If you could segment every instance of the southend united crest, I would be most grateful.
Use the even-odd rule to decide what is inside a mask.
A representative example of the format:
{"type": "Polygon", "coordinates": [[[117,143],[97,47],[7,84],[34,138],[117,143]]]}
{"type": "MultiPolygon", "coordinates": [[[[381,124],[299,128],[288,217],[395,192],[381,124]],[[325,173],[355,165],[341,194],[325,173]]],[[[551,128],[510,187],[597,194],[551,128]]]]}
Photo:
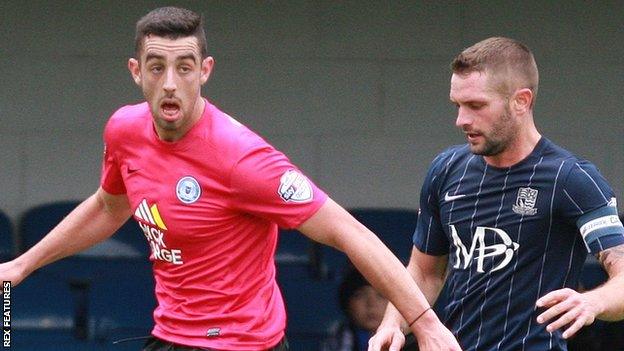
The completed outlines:
{"type": "Polygon", "coordinates": [[[178,199],[185,204],[189,204],[193,203],[197,201],[201,195],[201,188],[198,183],[196,179],[190,176],[185,176],[178,181],[176,187],[176,194],[178,199]]]}
{"type": "Polygon", "coordinates": [[[538,212],[535,206],[538,194],[538,190],[527,187],[523,187],[519,189],[516,201],[512,208],[515,213],[522,215],[534,215],[538,212]]]}

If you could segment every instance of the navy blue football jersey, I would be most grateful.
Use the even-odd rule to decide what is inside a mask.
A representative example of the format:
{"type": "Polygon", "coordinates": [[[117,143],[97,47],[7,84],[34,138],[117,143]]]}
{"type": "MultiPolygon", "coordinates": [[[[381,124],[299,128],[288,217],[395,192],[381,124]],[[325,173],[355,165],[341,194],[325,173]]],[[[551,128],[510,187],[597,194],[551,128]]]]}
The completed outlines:
{"type": "Polygon", "coordinates": [[[576,289],[582,267],[588,252],[594,253],[624,243],[624,229],[618,217],[614,193],[594,165],[574,155],[542,137],[531,154],[519,163],[507,168],[498,168],[487,164],[482,156],[472,154],[468,145],[451,147],[436,157],[425,179],[420,198],[420,214],[413,240],[418,250],[431,255],[448,255],[449,259],[446,286],[448,305],[443,309],[445,323],[457,336],[464,350],[567,350],[566,344],[559,331],[550,333],[535,320],[542,311],[535,308],[535,300],[551,291],[567,287],[576,289]]]}

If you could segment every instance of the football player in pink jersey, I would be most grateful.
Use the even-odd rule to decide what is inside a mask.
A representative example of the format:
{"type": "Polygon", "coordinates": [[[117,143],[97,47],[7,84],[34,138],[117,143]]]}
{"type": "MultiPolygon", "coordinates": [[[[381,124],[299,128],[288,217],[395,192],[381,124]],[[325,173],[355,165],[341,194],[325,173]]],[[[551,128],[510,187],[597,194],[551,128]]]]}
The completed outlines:
{"type": "Polygon", "coordinates": [[[288,348],[284,333],[286,318],[282,297],[276,283],[274,257],[278,227],[296,228],[311,239],[343,251],[371,283],[398,308],[417,337],[422,350],[460,350],[455,337],[442,325],[409,273],[376,236],[351,216],[317,187],[282,154],[254,133],[203,98],[200,90],[209,78],[214,62],[207,52],[201,17],[189,10],[167,7],[154,10],[138,21],[136,31],[136,57],[129,60],[128,67],[136,84],[142,89],[146,102],[122,107],[110,119],[104,131],[105,150],[100,187],[36,245],[15,260],[0,265],[0,278],[17,284],[38,268],[89,247],[109,237],[131,216],[138,222],[150,245],[158,304],[154,313],[155,327],[143,350],[284,350],[288,348]]]}

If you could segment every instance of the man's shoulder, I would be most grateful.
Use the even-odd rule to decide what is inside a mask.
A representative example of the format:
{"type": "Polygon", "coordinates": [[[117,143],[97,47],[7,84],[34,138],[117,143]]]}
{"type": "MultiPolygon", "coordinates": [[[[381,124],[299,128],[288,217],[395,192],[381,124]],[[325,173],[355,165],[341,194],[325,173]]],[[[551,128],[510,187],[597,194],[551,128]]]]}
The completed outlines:
{"type": "Polygon", "coordinates": [[[597,171],[596,167],[592,162],[585,158],[576,154],[569,150],[556,144],[549,140],[546,140],[546,144],[542,152],[543,162],[552,164],[553,167],[560,168],[562,174],[568,174],[575,169],[586,169],[594,171],[597,171]]]}
{"type": "Polygon", "coordinates": [[[559,161],[580,162],[590,162],[585,159],[577,155],[571,151],[563,147],[558,145],[551,141],[545,138],[545,145],[542,152],[543,156],[547,159],[559,161]]]}
{"type": "Polygon", "coordinates": [[[458,145],[453,145],[448,147],[438,154],[433,160],[430,167],[434,169],[439,168],[437,169],[447,166],[449,166],[456,161],[461,160],[472,155],[469,146],[466,144],[462,144],[458,145]]]}
{"type": "MultiPolygon", "coordinates": [[[[209,107],[212,108],[211,117],[212,121],[210,130],[210,134],[206,139],[213,144],[214,148],[223,150],[224,153],[237,154],[245,153],[248,149],[271,147],[269,143],[256,133],[240,122],[235,118],[211,105],[209,107]]],[[[235,157],[235,155],[230,155],[235,157]]]]}
{"type": "Polygon", "coordinates": [[[468,144],[456,144],[458,145],[453,145],[449,146],[437,155],[439,156],[437,157],[448,157],[454,155],[467,155],[471,153],[468,144]]]}
{"type": "Polygon", "coordinates": [[[578,205],[582,202],[579,198],[589,199],[593,197],[599,198],[601,203],[605,203],[609,201],[612,193],[609,183],[595,164],[585,158],[552,143],[544,151],[544,157],[546,164],[546,169],[555,174],[562,184],[562,188],[566,191],[566,197],[570,197],[574,198],[578,205]]]}
{"type": "Polygon", "coordinates": [[[112,114],[107,123],[104,132],[104,136],[107,144],[112,145],[117,142],[126,141],[139,135],[136,131],[143,130],[146,123],[151,123],[151,116],[149,110],[148,104],[145,102],[139,104],[127,105],[120,108],[112,114]]]}
{"type": "Polygon", "coordinates": [[[205,113],[204,118],[208,118],[202,124],[202,129],[198,132],[199,136],[194,143],[194,147],[208,150],[215,165],[224,170],[229,170],[244,160],[255,162],[264,159],[269,155],[275,155],[277,150],[260,136],[235,118],[211,104],[208,103],[205,113]]]}
{"type": "Polygon", "coordinates": [[[142,103],[122,106],[113,113],[109,120],[109,125],[123,126],[127,126],[150,117],[149,112],[150,114],[149,107],[146,101],[142,103]]]}
{"type": "Polygon", "coordinates": [[[124,105],[116,110],[111,117],[111,119],[129,119],[148,116],[150,112],[148,102],[140,102],[142,103],[124,105]]]}

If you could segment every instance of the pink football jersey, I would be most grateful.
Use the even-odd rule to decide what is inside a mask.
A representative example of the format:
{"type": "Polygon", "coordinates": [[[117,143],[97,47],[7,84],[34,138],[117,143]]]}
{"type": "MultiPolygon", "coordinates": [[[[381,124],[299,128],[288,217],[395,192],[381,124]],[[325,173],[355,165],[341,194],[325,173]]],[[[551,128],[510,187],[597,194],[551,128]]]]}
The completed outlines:
{"type": "Polygon", "coordinates": [[[101,185],[106,192],[113,194],[127,194],[134,216],[150,246],[156,285],[155,289],[158,305],[154,313],[155,326],[152,333],[161,339],[185,345],[228,350],[262,350],[272,347],[283,338],[286,321],[283,300],[275,280],[274,254],[276,247],[278,226],[289,228],[297,227],[314,214],[328,197],[293,165],[284,154],[276,150],[260,137],[206,101],[205,110],[200,120],[177,142],[164,142],[157,137],[147,103],[123,107],[112,116],[105,129],[105,149],[101,185]]]}

